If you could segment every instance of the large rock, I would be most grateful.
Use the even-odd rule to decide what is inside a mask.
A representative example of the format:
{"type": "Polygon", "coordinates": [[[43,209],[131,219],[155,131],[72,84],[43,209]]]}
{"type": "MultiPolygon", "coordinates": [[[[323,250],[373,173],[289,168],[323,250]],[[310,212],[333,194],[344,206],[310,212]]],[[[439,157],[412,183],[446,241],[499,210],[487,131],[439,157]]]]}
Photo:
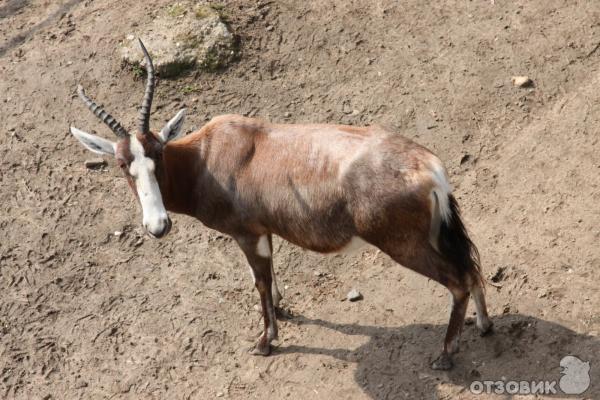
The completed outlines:
{"type": "Polygon", "coordinates": [[[138,69],[144,65],[143,56],[136,38],[141,38],[153,59],[155,68],[162,77],[174,77],[187,70],[196,67],[204,70],[213,71],[222,68],[232,61],[237,56],[236,41],[229,29],[223,22],[219,11],[208,5],[201,3],[188,1],[175,3],[158,11],[157,15],[153,22],[140,27],[139,31],[131,34],[123,41],[121,54],[124,61],[138,69]]]}

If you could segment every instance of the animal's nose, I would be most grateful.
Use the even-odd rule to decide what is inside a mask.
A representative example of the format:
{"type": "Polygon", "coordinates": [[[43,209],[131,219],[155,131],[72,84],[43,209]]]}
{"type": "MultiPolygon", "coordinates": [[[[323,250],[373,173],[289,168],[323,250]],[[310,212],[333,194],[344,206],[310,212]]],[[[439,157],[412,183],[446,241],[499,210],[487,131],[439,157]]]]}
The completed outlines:
{"type": "Polygon", "coordinates": [[[171,229],[172,225],[171,219],[167,215],[167,217],[161,220],[156,226],[150,227],[149,224],[145,224],[144,226],[149,235],[155,238],[161,238],[168,234],[171,229]]]}

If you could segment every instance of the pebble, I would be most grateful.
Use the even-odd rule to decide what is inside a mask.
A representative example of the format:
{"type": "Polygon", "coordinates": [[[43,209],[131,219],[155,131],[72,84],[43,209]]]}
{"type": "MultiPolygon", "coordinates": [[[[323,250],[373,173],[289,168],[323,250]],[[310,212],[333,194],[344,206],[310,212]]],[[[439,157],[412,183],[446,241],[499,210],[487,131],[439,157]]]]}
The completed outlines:
{"type": "Polygon", "coordinates": [[[349,291],[346,297],[347,299],[348,300],[352,302],[360,300],[364,299],[363,298],[362,294],[357,290],[355,289],[353,289],[349,291]]]}
{"type": "Polygon", "coordinates": [[[91,169],[97,169],[107,165],[106,161],[104,159],[100,158],[93,158],[95,159],[91,159],[85,160],[84,164],[86,168],[91,169]]]}
{"type": "Polygon", "coordinates": [[[511,79],[514,86],[519,87],[529,87],[533,85],[533,81],[527,76],[513,76],[511,79]]]}
{"type": "Polygon", "coordinates": [[[75,388],[78,389],[84,388],[88,386],[88,384],[87,382],[82,380],[78,380],[75,384],[75,388]]]}

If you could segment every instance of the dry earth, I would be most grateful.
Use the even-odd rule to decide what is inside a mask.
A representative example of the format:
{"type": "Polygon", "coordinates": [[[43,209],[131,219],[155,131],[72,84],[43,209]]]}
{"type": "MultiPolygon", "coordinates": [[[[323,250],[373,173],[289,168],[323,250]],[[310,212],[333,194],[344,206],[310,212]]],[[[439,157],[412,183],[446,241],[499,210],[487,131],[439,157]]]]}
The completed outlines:
{"type": "Polygon", "coordinates": [[[164,399],[253,398],[376,399],[483,399],[495,395],[472,395],[468,389],[474,379],[558,380],[560,359],[570,353],[590,362],[592,383],[582,398],[600,399],[600,134],[600,2],[590,1],[383,1],[224,1],[222,9],[241,41],[241,60],[219,74],[197,72],[177,80],[162,80],[157,91],[153,119],[156,130],[183,105],[191,111],[185,127],[191,132],[216,114],[239,113],[281,122],[339,122],[351,124],[382,123],[434,150],[446,162],[469,229],[479,247],[489,284],[487,297],[496,327],[494,335],[480,339],[473,324],[467,324],[454,371],[434,372],[427,366],[439,350],[448,316],[448,296],[443,288],[395,264],[373,249],[351,256],[322,256],[276,241],[276,269],[291,318],[280,322],[280,345],[270,358],[257,358],[246,353],[260,328],[260,316],[254,307],[258,300],[242,255],[231,240],[186,217],[175,216],[173,233],[160,242],[142,237],[138,206],[111,159],[106,170],[86,170],[82,162],[91,156],[68,134],[68,125],[111,135],[82,105],[74,94],[78,81],[128,126],[133,125],[144,84],[119,63],[118,42],[151,19],[168,1],[2,0],[0,8],[0,397],[24,399],[164,399]],[[536,82],[533,88],[513,88],[512,75],[528,75],[536,82]],[[362,291],[365,300],[351,304],[341,300],[352,286],[362,291]]]}

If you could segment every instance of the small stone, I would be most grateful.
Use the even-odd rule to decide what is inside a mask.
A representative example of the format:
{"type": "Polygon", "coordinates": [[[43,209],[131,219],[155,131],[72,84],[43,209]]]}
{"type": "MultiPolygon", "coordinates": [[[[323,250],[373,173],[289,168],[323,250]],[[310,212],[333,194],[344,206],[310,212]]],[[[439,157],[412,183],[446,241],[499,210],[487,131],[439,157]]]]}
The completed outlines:
{"type": "Polygon", "coordinates": [[[88,386],[88,384],[87,382],[82,380],[78,380],[75,384],[75,388],[78,389],[84,388],[88,386]]]}
{"type": "Polygon", "coordinates": [[[346,297],[348,300],[352,302],[362,300],[363,298],[362,294],[357,290],[355,289],[353,289],[349,291],[346,297]]]}
{"type": "Polygon", "coordinates": [[[289,118],[291,117],[291,113],[290,112],[286,112],[284,115],[285,118],[289,118]]]}
{"type": "Polygon", "coordinates": [[[533,86],[533,81],[527,76],[513,76],[511,80],[512,80],[513,85],[517,87],[528,87],[533,86]]]}
{"type": "Polygon", "coordinates": [[[91,169],[98,169],[103,167],[107,165],[106,161],[104,159],[100,158],[93,158],[95,159],[91,159],[85,160],[84,164],[86,168],[91,169]]]}
{"type": "Polygon", "coordinates": [[[344,101],[342,104],[342,112],[345,114],[351,114],[353,110],[351,106],[349,101],[344,101]]]}
{"type": "Polygon", "coordinates": [[[223,392],[219,392],[215,395],[218,397],[223,397],[224,395],[224,393],[223,392]]]}
{"type": "Polygon", "coordinates": [[[505,277],[506,267],[498,267],[495,273],[491,276],[490,280],[495,283],[498,283],[502,281],[505,277]]]}
{"type": "Polygon", "coordinates": [[[481,372],[474,368],[472,368],[469,372],[470,377],[476,379],[480,378],[481,376],[481,372]]]}
{"type": "Polygon", "coordinates": [[[115,231],[114,234],[114,236],[118,237],[122,236],[123,232],[121,231],[115,231]]]}
{"type": "Polygon", "coordinates": [[[119,384],[119,389],[120,393],[126,393],[130,392],[131,388],[132,388],[133,384],[129,382],[123,382],[119,384]]]}
{"type": "Polygon", "coordinates": [[[269,31],[273,31],[274,27],[271,25],[270,25],[266,27],[266,30],[269,31]]]}

